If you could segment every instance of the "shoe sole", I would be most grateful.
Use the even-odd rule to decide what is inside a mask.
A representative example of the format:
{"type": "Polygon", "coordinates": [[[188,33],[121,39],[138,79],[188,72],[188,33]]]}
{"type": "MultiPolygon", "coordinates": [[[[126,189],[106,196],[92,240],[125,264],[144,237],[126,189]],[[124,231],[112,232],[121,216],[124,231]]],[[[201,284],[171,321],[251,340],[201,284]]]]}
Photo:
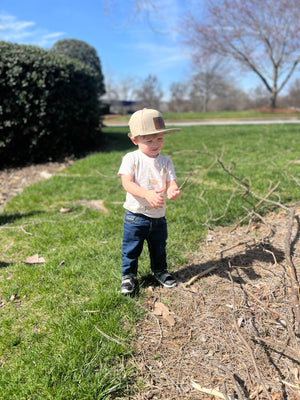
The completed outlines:
{"type": "Polygon", "coordinates": [[[154,276],[157,281],[162,285],[165,287],[169,288],[173,288],[173,287],[177,286],[177,282],[175,282],[171,285],[169,285],[165,283],[158,278],[154,276]]]}
{"type": "Polygon", "coordinates": [[[135,288],[132,290],[125,290],[127,289],[120,290],[120,293],[123,294],[130,294],[134,292],[135,288]]]}

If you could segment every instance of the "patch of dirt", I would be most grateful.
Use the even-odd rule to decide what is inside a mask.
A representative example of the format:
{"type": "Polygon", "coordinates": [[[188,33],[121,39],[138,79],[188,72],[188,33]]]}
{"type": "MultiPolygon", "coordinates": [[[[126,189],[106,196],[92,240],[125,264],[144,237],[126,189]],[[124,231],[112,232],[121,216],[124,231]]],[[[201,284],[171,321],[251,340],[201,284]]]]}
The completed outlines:
{"type": "MultiPolygon", "coordinates": [[[[300,399],[300,337],[296,330],[288,262],[285,256],[289,217],[283,210],[278,214],[270,214],[265,219],[266,224],[256,223],[250,227],[219,227],[208,234],[206,243],[200,243],[198,253],[190,255],[190,263],[174,273],[180,285],[173,289],[166,289],[152,284],[142,305],[147,315],[136,328],[135,356],[132,363],[137,366],[137,376],[148,383],[140,393],[134,393],[134,400],[229,399],[248,399],[293,400],[300,399]]],[[[293,225],[291,247],[292,260],[299,277],[300,271],[300,207],[298,207],[293,225]]]]}
{"type": "Polygon", "coordinates": [[[45,164],[41,164],[33,165],[21,168],[12,168],[0,170],[0,207],[15,196],[19,194],[28,186],[41,180],[50,178],[54,173],[64,170],[68,166],[72,164],[72,161],[66,161],[64,162],[50,162],[45,164]]]}

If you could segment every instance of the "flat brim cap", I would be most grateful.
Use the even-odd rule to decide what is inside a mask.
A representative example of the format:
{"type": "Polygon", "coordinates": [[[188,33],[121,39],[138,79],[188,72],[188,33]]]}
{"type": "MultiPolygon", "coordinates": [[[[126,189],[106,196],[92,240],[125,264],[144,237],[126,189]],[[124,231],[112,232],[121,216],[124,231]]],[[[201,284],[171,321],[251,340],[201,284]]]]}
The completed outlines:
{"type": "Polygon", "coordinates": [[[177,132],[181,130],[177,128],[166,129],[166,127],[161,113],[157,110],[144,108],[144,109],[138,111],[133,114],[132,115],[129,121],[129,125],[130,131],[128,134],[128,136],[133,138],[139,136],[151,135],[161,133],[168,133],[177,132]]]}

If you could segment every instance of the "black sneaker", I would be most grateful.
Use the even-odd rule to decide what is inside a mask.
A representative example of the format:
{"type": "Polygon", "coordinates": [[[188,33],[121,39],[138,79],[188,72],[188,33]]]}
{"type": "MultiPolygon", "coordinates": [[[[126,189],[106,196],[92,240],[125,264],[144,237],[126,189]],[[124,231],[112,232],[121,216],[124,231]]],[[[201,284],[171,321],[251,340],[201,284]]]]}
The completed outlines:
{"type": "Polygon", "coordinates": [[[128,294],[132,293],[135,289],[136,286],[134,277],[130,276],[124,276],[121,283],[120,290],[121,294],[128,294]]]}
{"type": "Polygon", "coordinates": [[[154,274],[155,279],[164,286],[168,288],[171,288],[176,286],[177,284],[176,280],[174,278],[171,274],[166,271],[162,271],[154,274]]]}

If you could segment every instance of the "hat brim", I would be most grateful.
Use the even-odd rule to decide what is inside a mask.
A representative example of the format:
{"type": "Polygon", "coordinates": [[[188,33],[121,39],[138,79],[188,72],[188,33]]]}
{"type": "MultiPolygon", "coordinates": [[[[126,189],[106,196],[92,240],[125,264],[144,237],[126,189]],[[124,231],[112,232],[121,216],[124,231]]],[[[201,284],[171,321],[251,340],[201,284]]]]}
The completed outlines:
{"type": "Polygon", "coordinates": [[[138,135],[132,136],[131,132],[128,133],[128,135],[131,139],[133,137],[144,136],[153,135],[161,133],[168,134],[166,133],[178,132],[182,130],[179,128],[171,128],[169,129],[155,130],[155,131],[144,133],[140,135],[138,135]]]}

